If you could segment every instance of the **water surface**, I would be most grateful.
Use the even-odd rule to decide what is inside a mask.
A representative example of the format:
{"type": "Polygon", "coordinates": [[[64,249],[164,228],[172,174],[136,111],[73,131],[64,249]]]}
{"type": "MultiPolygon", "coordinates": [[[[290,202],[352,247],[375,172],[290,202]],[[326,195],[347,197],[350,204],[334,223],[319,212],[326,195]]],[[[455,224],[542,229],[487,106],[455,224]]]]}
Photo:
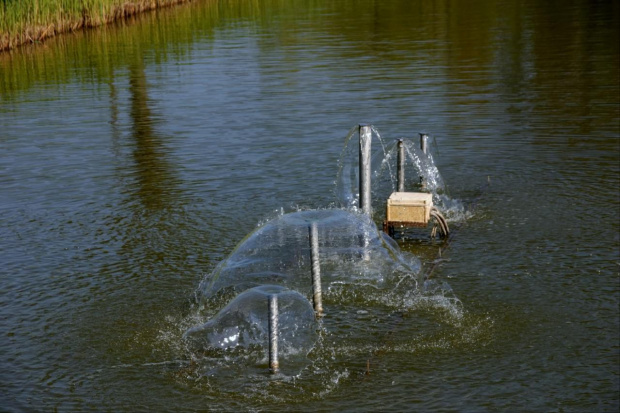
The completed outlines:
{"type": "MultiPolygon", "coordinates": [[[[303,1],[199,1],[112,26],[58,38],[0,56],[0,368],[0,402],[4,410],[183,411],[203,410],[482,411],[617,411],[619,407],[620,139],[620,17],[617,3],[577,1],[559,4],[533,0],[518,2],[303,1]],[[429,299],[410,306],[402,294],[369,302],[343,294],[349,306],[326,308],[322,334],[309,366],[297,377],[275,379],[238,361],[215,360],[215,370],[240,379],[232,384],[198,367],[181,338],[185,329],[204,321],[196,296],[199,285],[250,231],[284,212],[335,207],[339,159],[348,131],[360,122],[372,123],[386,140],[428,132],[434,140],[435,160],[450,195],[469,211],[435,270],[429,299]]],[[[418,257],[427,270],[436,258],[440,243],[400,242],[401,249],[418,257]]]]}

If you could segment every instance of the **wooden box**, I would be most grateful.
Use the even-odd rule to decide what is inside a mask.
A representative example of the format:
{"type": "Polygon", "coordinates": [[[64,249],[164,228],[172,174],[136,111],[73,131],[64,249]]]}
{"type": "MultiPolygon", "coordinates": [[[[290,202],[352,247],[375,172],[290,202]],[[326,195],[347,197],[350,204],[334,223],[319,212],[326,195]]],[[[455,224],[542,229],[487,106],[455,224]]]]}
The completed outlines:
{"type": "Polygon", "coordinates": [[[430,218],[430,211],[433,205],[432,198],[432,194],[427,193],[407,192],[393,192],[387,202],[387,222],[397,222],[405,224],[427,224],[430,218]]]}

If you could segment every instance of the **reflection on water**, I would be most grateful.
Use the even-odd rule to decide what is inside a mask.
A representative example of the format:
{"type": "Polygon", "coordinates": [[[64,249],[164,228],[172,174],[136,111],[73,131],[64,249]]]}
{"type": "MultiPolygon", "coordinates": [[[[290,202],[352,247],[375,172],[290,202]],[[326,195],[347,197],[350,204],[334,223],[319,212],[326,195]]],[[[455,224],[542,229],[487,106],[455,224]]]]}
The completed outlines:
{"type": "Polygon", "coordinates": [[[149,108],[149,100],[147,90],[147,81],[142,56],[137,56],[135,61],[129,65],[129,77],[130,109],[129,114],[132,124],[132,133],[136,147],[133,153],[137,178],[137,186],[136,193],[145,210],[160,210],[168,206],[175,198],[174,178],[171,170],[171,166],[166,160],[166,149],[161,138],[154,129],[154,119],[149,108]]]}
{"type": "MultiPolygon", "coordinates": [[[[560,4],[534,0],[520,2],[324,0],[211,1],[202,0],[99,29],[65,36],[0,56],[0,335],[0,404],[8,410],[182,410],[285,410],[465,410],[618,411],[618,304],[620,148],[619,114],[620,18],[618,2],[578,0],[560,4]],[[401,243],[400,248],[420,259],[422,271],[433,265],[435,280],[420,290],[386,294],[370,287],[335,285],[328,293],[353,305],[331,311],[322,321],[308,365],[297,376],[272,381],[267,373],[217,358],[198,364],[181,338],[186,329],[206,321],[195,317],[200,303],[193,298],[199,282],[262,222],[271,222],[284,213],[333,207],[342,143],[350,127],[364,121],[378,126],[389,154],[393,139],[428,132],[435,140],[433,159],[448,194],[466,220],[441,258],[435,244],[401,243]],[[228,381],[209,374],[228,370],[228,381]]],[[[392,184],[390,171],[385,170],[385,187],[376,188],[378,201],[392,184]]]]}

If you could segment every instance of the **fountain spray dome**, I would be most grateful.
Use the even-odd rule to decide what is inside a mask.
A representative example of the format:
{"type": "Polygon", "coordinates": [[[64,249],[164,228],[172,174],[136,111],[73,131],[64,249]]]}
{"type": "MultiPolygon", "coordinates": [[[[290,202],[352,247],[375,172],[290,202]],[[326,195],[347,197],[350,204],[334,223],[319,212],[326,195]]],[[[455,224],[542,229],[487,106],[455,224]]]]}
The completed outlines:
{"type": "Polygon", "coordinates": [[[193,350],[205,350],[209,349],[222,350],[245,349],[256,356],[257,362],[264,362],[268,351],[269,339],[269,301],[271,297],[276,296],[278,300],[279,312],[279,350],[281,355],[287,358],[287,364],[292,364],[295,358],[305,359],[307,355],[313,347],[316,340],[316,323],[314,311],[310,302],[301,294],[281,286],[269,285],[265,285],[258,287],[252,288],[240,294],[235,298],[214,317],[204,324],[191,328],[185,332],[184,338],[193,350]]]}
{"type": "Polygon", "coordinates": [[[201,288],[203,296],[207,299],[224,290],[233,295],[250,288],[266,284],[277,284],[297,291],[309,297],[312,289],[311,270],[310,227],[316,226],[323,278],[326,289],[332,282],[352,282],[359,280],[380,284],[385,274],[394,266],[396,254],[393,243],[388,243],[367,215],[346,210],[335,209],[301,211],[282,215],[270,221],[247,236],[225,260],[203,282],[201,288]]]}

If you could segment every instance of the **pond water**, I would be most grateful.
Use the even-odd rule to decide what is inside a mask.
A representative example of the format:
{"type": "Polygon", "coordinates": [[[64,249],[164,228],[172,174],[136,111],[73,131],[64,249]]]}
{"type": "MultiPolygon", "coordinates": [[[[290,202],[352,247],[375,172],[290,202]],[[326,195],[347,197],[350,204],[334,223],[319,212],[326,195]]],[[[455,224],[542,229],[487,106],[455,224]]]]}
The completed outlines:
{"type": "MultiPolygon", "coordinates": [[[[620,10],[617,2],[476,1],[428,2],[364,0],[216,1],[205,0],[151,13],[123,23],[58,38],[0,55],[0,406],[3,411],[248,411],[618,411],[620,395],[620,10]],[[296,372],[274,376],[240,349],[198,351],[188,346],[183,333],[213,317],[231,298],[204,302],[200,288],[249,233],[292,212],[339,208],[337,180],[346,136],[358,123],[371,123],[386,142],[427,132],[446,198],[461,211],[450,219],[455,234],[450,243],[398,237],[399,257],[409,260],[416,281],[351,288],[334,285],[324,299],[325,317],[316,322],[313,347],[296,372]],[[432,270],[432,280],[424,284],[419,276],[432,270]]],[[[384,274],[372,261],[339,261],[332,258],[323,272],[384,274]]],[[[374,220],[380,228],[385,200],[377,190],[374,220]]]]}

